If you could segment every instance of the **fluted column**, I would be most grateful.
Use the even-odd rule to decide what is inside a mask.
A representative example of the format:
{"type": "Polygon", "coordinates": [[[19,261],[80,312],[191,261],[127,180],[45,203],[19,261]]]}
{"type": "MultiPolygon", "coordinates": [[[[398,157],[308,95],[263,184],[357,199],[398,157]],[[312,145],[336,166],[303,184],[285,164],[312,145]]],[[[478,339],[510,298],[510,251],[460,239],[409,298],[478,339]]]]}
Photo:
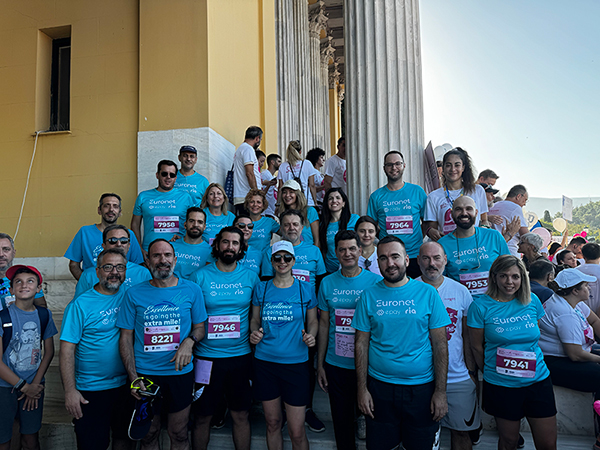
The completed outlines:
{"type": "Polygon", "coordinates": [[[348,190],[352,211],[359,214],[365,214],[370,193],[387,182],[383,169],[383,155],[391,149],[401,150],[407,163],[404,180],[421,185],[424,178],[422,153],[424,145],[420,41],[418,0],[345,0],[344,15],[345,28],[346,80],[346,138],[348,173],[348,190]]]}
{"type": "Polygon", "coordinates": [[[308,147],[323,147],[325,139],[323,123],[325,119],[325,109],[322,101],[321,76],[322,78],[321,61],[321,44],[320,39],[321,33],[326,27],[327,18],[325,14],[324,1],[320,0],[313,4],[309,8],[310,57],[311,67],[311,101],[313,108],[313,113],[310,119],[313,126],[313,138],[308,147]]]}
{"type": "Polygon", "coordinates": [[[325,150],[326,154],[330,154],[331,146],[330,112],[329,98],[330,76],[329,61],[334,58],[335,50],[332,44],[333,37],[327,36],[325,40],[321,44],[321,66],[320,89],[321,107],[324,112],[324,119],[322,123],[322,128],[324,141],[322,148],[325,150]]]}

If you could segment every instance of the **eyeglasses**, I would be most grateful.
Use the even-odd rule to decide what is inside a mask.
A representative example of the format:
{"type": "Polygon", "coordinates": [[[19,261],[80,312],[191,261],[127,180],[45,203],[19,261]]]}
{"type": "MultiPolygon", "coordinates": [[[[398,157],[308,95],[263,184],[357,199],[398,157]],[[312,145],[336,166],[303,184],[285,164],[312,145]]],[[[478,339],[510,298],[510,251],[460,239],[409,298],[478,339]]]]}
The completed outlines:
{"type": "Polygon", "coordinates": [[[284,255],[274,255],[272,256],[272,260],[277,263],[281,262],[282,260],[282,258],[285,263],[290,263],[294,258],[294,257],[288,254],[284,255]]]}
{"type": "Polygon", "coordinates": [[[254,224],[252,223],[247,224],[243,223],[238,223],[236,226],[240,229],[242,230],[247,228],[250,230],[252,230],[254,228],[254,224]]]}
{"type": "Polygon", "coordinates": [[[163,171],[164,172],[160,172],[160,176],[163,177],[168,177],[173,179],[177,177],[177,174],[175,173],[163,171]]]}
{"type": "Polygon", "coordinates": [[[402,162],[396,162],[392,163],[386,163],[385,162],[384,167],[389,169],[390,168],[397,167],[401,167],[405,164],[402,162]]]}
{"type": "Polygon", "coordinates": [[[130,242],[130,238],[124,237],[116,238],[118,237],[110,237],[112,238],[108,238],[107,241],[109,244],[114,245],[118,243],[119,242],[124,245],[129,243],[130,242]]]}
{"type": "Polygon", "coordinates": [[[115,268],[118,272],[124,272],[126,269],[126,265],[122,264],[112,265],[114,264],[106,264],[100,267],[104,272],[109,273],[115,268]]]}

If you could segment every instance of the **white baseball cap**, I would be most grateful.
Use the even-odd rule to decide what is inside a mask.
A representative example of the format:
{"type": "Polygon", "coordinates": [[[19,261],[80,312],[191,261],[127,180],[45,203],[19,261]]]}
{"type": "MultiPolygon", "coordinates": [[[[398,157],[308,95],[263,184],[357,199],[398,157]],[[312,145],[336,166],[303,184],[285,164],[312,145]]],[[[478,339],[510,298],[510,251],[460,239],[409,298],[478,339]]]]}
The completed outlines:
{"type": "Polygon", "coordinates": [[[570,268],[562,270],[556,277],[555,281],[561,289],[565,289],[570,288],[582,282],[596,282],[596,277],[585,274],[579,270],[574,268],[570,268]]]}
{"type": "Polygon", "coordinates": [[[280,251],[284,251],[290,254],[295,257],[295,254],[293,246],[289,241],[281,240],[273,244],[272,249],[272,255],[280,251]]]}
{"type": "Polygon", "coordinates": [[[289,179],[283,184],[282,189],[285,188],[289,188],[295,191],[299,191],[302,189],[301,188],[300,184],[296,181],[292,179],[289,179]]]}

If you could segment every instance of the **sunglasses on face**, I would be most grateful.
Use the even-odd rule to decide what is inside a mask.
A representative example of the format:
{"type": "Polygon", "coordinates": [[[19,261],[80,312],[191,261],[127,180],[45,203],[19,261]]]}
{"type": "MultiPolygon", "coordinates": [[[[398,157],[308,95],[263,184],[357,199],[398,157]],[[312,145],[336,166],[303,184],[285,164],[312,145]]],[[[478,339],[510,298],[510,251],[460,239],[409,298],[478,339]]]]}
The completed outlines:
{"type": "Polygon", "coordinates": [[[173,179],[177,177],[177,174],[175,173],[163,171],[164,172],[160,172],[161,177],[168,177],[173,179]]]}
{"type": "Polygon", "coordinates": [[[124,272],[126,269],[126,265],[122,264],[112,265],[114,264],[106,264],[100,267],[104,272],[109,273],[114,269],[112,268],[116,268],[117,272],[124,272]]]}
{"type": "Polygon", "coordinates": [[[277,263],[281,262],[282,260],[282,258],[285,263],[290,263],[294,258],[294,257],[288,254],[284,255],[274,255],[272,256],[272,260],[277,263]]]}
{"type": "Polygon", "coordinates": [[[124,245],[129,243],[130,242],[130,238],[124,237],[116,238],[118,237],[110,237],[112,238],[108,238],[107,241],[109,244],[114,245],[118,243],[119,242],[124,245]]]}
{"type": "Polygon", "coordinates": [[[247,228],[250,230],[252,230],[254,228],[254,224],[252,223],[246,224],[242,223],[238,223],[236,226],[240,229],[242,230],[247,228]]]}

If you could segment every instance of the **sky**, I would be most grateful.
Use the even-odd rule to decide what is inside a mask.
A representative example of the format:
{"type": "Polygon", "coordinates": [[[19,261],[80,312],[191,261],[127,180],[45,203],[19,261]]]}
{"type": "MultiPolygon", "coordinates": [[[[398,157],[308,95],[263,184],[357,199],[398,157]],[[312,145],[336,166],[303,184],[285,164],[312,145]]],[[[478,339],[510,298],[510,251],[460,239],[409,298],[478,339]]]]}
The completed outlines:
{"type": "Polygon", "coordinates": [[[594,197],[600,195],[600,91],[600,0],[420,0],[420,12],[425,132],[425,142],[431,141],[434,147],[447,143],[462,147],[472,158],[477,171],[492,168],[500,177],[495,185],[505,194],[514,184],[524,184],[532,197],[594,197]]]}

